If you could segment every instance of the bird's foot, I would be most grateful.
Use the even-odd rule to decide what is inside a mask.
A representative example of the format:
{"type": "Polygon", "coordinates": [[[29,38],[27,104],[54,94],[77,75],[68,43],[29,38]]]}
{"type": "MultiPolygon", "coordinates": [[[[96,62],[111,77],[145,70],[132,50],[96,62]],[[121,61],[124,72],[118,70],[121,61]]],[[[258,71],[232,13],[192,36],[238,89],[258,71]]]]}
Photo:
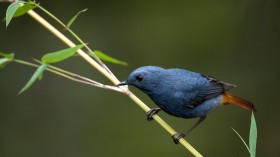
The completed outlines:
{"type": "Polygon", "coordinates": [[[175,144],[178,144],[179,143],[179,139],[186,137],[185,136],[185,134],[177,133],[173,135],[172,138],[175,144]]]}
{"type": "Polygon", "coordinates": [[[161,109],[159,108],[155,108],[150,110],[147,112],[147,120],[149,121],[153,120],[153,116],[152,118],[153,115],[158,113],[161,109]]]}

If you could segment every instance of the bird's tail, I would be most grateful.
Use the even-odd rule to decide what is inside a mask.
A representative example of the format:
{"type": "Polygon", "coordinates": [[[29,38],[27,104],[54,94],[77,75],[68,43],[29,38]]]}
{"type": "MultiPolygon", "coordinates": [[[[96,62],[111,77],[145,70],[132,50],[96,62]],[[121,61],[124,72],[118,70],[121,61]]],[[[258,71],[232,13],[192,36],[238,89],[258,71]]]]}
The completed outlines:
{"type": "Polygon", "coordinates": [[[241,98],[235,96],[228,93],[224,93],[223,95],[224,97],[222,103],[222,104],[226,105],[227,104],[231,104],[247,109],[252,111],[256,111],[256,110],[253,104],[250,102],[241,98]]]}

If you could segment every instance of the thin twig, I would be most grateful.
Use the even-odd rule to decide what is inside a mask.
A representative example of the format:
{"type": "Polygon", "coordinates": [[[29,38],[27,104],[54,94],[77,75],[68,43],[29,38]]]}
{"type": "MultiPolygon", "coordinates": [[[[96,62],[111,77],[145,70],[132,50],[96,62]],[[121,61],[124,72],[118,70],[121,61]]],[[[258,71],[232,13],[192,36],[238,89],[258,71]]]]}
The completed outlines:
{"type": "MultiPolygon", "coordinates": [[[[32,17],[38,22],[41,24],[56,36],[62,41],[70,47],[75,47],[76,45],[69,39],[60,32],[50,24],[44,19],[32,10],[28,11],[28,13],[31,17],[32,17]]],[[[96,62],[88,55],[82,50],[80,49],[76,52],[89,63],[101,73],[114,83],[116,86],[120,81],[116,78],[114,77],[109,73],[102,67],[96,62]]],[[[122,89],[126,90],[123,88],[122,88],[122,89]]]]}
{"type": "Polygon", "coordinates": [[[102,61],[102,60],[99,59],[89,46],[87,46],[83,40],[77,36],[75,32],[73,31],[68,27],[61,21],[57,18],[51,13],[47,10],[41,6],[35,3],[37,7],[44,11],[47,14],[56,21],[63,27],[70,32],[70,34],[74,36],[80,43],[84,45],[85,48],[93,54],[92,56],[97,62],[98,63],[109,73],[115,77],[113,73],[110,70],[102,61]]]}
{"type": "MultiPolygon", "coordinates": [[[[101,88],[108,90],[110,90],[122,93],[124,92],[119,88],[114,86],[106,85],[103,84],[90,79],[73,73],[67,71],[50,65],[46,68],[47,69],[45,70],[58,75],[73,81],[84,84],[96,87],[101,88]]],[[[41,65],[34,64],[26,61],[25,61],[17,59],[13,59],[14,62],[30,66],[37,68],[41,65]]]]}

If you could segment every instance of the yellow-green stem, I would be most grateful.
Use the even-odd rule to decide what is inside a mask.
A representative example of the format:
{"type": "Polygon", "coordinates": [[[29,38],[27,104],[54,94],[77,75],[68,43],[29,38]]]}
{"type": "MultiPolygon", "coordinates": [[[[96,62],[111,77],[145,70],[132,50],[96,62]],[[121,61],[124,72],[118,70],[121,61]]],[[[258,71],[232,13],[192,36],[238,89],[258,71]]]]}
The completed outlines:
{"type": "MultiPolygon", "coordinates": [[[[72,47],[76,46],[75,44],[60,32],[45,20],[40,16],[32,10],[28,11],[28,14],[41,24],[56,36],[66,44],[70,47],[72,47]]],[[[106,77],[113,82],[113,84],[117,85],[120,81],[95,61],[82,50],[80,49],[77,51],[82,58],[83,58],[89,63],[106,77]]],[[[122,87],[122,88],[126,94],[127,93],[130,98],[139,106],[145,111],[149,111],[149,107],[143,103],[143,102],[127,89],[122,87]]],[[[176,131],[174,130],[165,122],[157,115],[153,115],[154,119],[157,122],[172,135],[176,133],[176,131]]],[[[191,146],[186,140],[182,138],[179,141],[183,146],[191,152],[194,156],[201,157],[202,155],[191,146]]]]}

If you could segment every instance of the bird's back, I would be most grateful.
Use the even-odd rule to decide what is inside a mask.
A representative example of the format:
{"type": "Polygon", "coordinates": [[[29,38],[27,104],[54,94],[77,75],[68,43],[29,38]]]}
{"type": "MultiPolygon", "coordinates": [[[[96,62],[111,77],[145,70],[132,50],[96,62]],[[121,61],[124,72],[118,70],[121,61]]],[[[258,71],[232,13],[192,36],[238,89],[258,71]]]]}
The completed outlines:
{"type": "Polygon", "coordinates": [[[212,110],[214,105],[217,105],[221,98],[220,96],[225,90],[223,86],[223,82],[216,81],[215,79],[208,77],[199,73],[193,72],[187,70],[179,69],[167,69],[162,75],[163,78],[158,88],[153,93],[149,95],[157,105],[163,109],[166,112],[177,117],[190,118],[201,116],[203,114],[207,114],[211,110],[212,110]]]}

